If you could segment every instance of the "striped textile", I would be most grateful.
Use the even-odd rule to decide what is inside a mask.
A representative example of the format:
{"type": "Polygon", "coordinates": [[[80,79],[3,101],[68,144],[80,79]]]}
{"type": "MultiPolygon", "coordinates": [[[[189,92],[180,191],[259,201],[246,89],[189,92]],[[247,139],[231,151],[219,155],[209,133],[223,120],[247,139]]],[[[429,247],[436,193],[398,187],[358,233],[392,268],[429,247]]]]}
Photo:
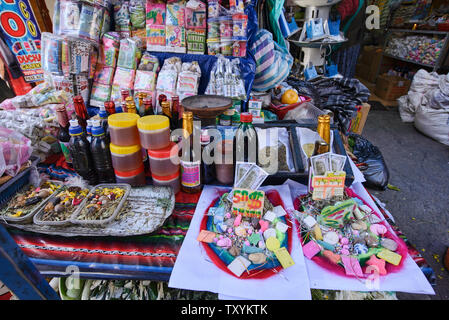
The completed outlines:
{"type": "Polygon", "coordinates": [[[113,275],[115,279],[122,277],[140,279],[153,279],[151,273],[165,274],[168,279],[194,213],[200,194],[187,194],[179,192],[176,197],[176,202],[174,211],[161,228],[149,235],[122,237],[64,237],[32,233],[10,228],[8,230],[24,253],[35,263],[40,271],[47,273],[65,271],[68,266],[76,266],[84,274],[95,274],[104,273],[113,275]]]}
{"type": "Polygon", "coordinates": [[[280,47],[273,39],[273,35],[268,31],[264,29],[261,29],[256,33],[254,42],[251,48],[256,61],[256,70],[255,79],[253,85],[253,90],[258,91],[267,91],[273,88],[287,78],[290,72],[290,70],[293,64],[293,58],[290,54],[287,49],[280,47]]]}

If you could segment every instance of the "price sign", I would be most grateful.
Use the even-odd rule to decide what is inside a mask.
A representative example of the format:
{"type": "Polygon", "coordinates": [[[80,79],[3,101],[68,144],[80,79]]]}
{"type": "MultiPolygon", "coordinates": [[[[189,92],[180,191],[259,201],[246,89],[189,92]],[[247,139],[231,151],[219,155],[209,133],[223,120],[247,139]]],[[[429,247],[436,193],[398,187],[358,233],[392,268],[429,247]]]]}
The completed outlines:
{"type": "Polygon", "coordinates": [[[242,188],[234,188],[232,192],[233,198],[232,213],[237,216],[240,215],[248,217],[254,217],[261,218],[263,211],[265,194],[263,191],[246,189],[242,188]]]}

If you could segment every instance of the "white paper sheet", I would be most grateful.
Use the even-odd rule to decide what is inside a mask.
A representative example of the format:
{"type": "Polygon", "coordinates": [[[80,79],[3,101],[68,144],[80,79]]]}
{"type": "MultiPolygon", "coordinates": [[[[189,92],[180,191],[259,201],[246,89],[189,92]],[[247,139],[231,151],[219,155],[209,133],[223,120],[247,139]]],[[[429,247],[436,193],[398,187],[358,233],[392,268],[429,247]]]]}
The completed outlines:
{"type": "MultiPolygon", "coordinates": [[[[378,281],[374,281],[358,280],[354,278],[344,277],[331,273],[305,257],[305,262],[307,267],[310,283],[310,287],[316,289],[340,290],[361,291],[396,291],[421,294],[435,294],[433,289],[420,269],[408,254],[401,272],[392,273],[385,276],[381,276],[378,281]]],[[[382,217],[379,210],[371,198],[366,190],[360,182],[352,183],[351,188],[378,213],[382,217]]],[[[289,179],[286,183],[292,191],[292,201],[299,195],[307,191],[307,187],[289,179]]],[[[394,232],[390,226],[388,227],[394,232]]]]}
{"type": "MultiPolygon", "coordinates": [[[[251,279],[242,280],[232,276],[219,269],[214,263],[210,261],[201,243],[196,240],[200,229],[200,225],[204,212],[216,196],[216,187],[210,186],[205,186],[189,228],[179,253],[169,281],[168,287],[202,291],[208,291],[231,297],[239,297],[243,299],[284,300],[311,300],[311,295],[307,272],[302,251],[298,237],[293,237],[291,256],[295,262],[293,266],[283,270],[279,274],[263,280],[251,279]]],[[[271,188],[277,190],[281,196],[287,210],[293,210],[293,205],[290,195],[290,191],[287,185],[271,187],[267,186],[259,189],[266,191],[271,188]]],[[[293,236],[297,231],[293,230],[293,236]]]]}

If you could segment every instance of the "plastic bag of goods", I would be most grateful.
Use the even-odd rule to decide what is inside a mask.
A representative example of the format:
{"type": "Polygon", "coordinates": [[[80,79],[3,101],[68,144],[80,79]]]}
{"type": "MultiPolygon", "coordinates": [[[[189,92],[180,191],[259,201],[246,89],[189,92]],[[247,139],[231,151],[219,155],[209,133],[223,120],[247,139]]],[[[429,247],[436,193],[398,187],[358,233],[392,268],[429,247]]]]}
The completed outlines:
{"type": "Polygon", "coordinates": [[[13,130],[8,129],[0,126],[0,177],[5,173],[11,176],[15,176],[19,171],[21,167],[30,157],[32,152],[31,141],[27,138],[21,134],[13,130]]]}

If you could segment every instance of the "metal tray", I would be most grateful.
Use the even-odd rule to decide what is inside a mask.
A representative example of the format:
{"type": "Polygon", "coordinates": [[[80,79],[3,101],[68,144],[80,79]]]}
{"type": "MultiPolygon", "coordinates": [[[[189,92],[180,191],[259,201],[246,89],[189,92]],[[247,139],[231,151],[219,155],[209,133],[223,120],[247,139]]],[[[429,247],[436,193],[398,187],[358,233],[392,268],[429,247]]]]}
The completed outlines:
{"type": "MultiPolygon", "coordinates": [[[[10,217],[2,215],[0,215],[0,219],[6,221],[7,223],[11,222],[12,223],[28,223],[32,221],[34,216],[40,209],[44,207],[49,200],[54,196],[56,192],[52,192],[54,193],[50,195],[45,199],[43,200],[32,209],[32,211],[22,217],[10,217]]],[[[49,180],[45,181],[41,181],[40,187],[43,183],[47,182],[50,182],[54,184],[63,185],[63,183],[59,181],[53,180],[49,180]]],[[[20,189],[17,193],[27,189],[32,184],[27,184],[27,185],[20,189]]],[[[3,205],[2,208],[8,205],[9,201],[3,205]]],[[[9,200],[11,201],[16,195],[15,195],[9,200]]]]}
{"type": "Polygon", "coordinates": [[[122,184],[101,184],[97,185],[91,189],[89,193],[80,205],[78,209],[73,213],[69,220],[72,224],[76,224],[88,226],[102,226],[106,225],[115,219],[122,208],[131,190],[131,185],[127,184],[122,184]],[[118,205],[111,216],[105,219],[101,220],[78,220],[77,218],[87,204],[88,199],[91,194],[95,192],[96,189],[101,188],[114,188],[119,187],[125,189],[125,192],[120,201],[118,205]]]}
{"type": "MultiPolygon", "coordinates": [[[[42,206],[38,212],[34,215],[33,220],[34,224],[38,225],[49,226],[66,226],[72,223],[70,221],[71,215],[68,219],[61,221],[45,221],[41,220],[41,217],[45,214],[44,210],[45,206],[42,206]]],[[[61,190],[57,193],[62,192],[72,186],[66,185],[61,188],[61,190]]],[[[47,201],[49,201],[53,199],[53,198],[57,196],[57,195],[56,191],[55,193],[51,195],[54,196],[47,201]]],[[[90,193],[91,189],[92,188],[86,187],[88,188],[83,188],[89,190],[90,193]]],[[[73,213],[72,211],[72,214],[78,209],[77,207],[73,213]]],[[[82,202],[78,205],[81,206],[83,202],[82,202]]]]}

